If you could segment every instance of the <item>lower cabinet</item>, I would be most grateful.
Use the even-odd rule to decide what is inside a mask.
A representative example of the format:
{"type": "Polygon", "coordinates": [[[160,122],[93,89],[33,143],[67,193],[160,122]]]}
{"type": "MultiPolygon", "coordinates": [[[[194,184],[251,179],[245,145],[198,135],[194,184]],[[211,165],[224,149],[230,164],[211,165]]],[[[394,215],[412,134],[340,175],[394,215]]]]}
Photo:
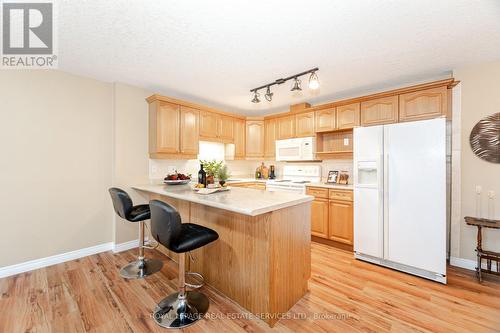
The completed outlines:
{"type": "Polygon", "coordinates": [[[344,244],[349,246],[353,246],[353,198],[352,191],[348,190],[339,190],[323,188],[307,187],[307,194],[315,196],[311,206],[311,235],[317,237],[330,241],[344,244]]]}
{"type": "Polygon", "coordinates": [[[324,238],[328,238],[328,224],[329,222],[328,217],[329,205],[327,199],[320,198],[316,198],[312,203],[311,208],[311,233],[315,236],[324,238]]]}
{"type": "Polygon", "coordinates": [[[329,239],[349,245],[353,245],[353,203],[349,201],[330,200],[329,205],[329,216],[328,221],[329,235],[329,239]]]}
{"type": "Polygon", "coordinates": [[[240,183],[237,183],[229,184],[230,187],[241,187],[248,188],[265,190],[266,188],[266,184],[263,182],[244,182],[240,183]]]}

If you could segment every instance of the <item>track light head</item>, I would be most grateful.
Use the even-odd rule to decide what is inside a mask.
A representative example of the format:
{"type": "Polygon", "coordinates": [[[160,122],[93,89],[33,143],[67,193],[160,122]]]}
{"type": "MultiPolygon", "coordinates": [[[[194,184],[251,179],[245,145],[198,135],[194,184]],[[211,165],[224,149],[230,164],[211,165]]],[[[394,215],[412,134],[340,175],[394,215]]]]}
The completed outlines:
{"type": "Polygon", "coordinates": [[[254,98],[250,101],[253,103],[260,103],[260,99],[258,97],[261,95],[256,91],[254,91],[254,98]]]}
{"type": "Polygon", "coordinates": [[[270,86],[268,86],[267,89],[265,96],[266,100],[270,102],[272,101],[273,96],[274,92],[273,94],[270,90],[270,86]]]}
{"type": "Polygon", "coordinates": [[[311,90],[315,90],[319,88],[319,80],[317,75],[315,71],[313,72],[312,72],[309,78],[309,83],[308,85],[311,90]]]}
{"type": "Polygon", "coordinates": [[[294,79],[294,83],[292,89],[291,88],[292,93],[294,91],[302,91],[301,85],[301,81],[296,76],[294,79]]]}

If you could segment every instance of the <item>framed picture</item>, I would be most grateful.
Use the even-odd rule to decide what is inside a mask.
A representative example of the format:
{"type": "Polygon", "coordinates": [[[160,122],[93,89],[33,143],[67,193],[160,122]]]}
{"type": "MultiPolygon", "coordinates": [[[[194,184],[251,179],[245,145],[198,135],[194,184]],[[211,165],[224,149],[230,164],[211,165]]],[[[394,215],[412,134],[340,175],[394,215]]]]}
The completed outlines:
{"type": "Polygon", "coordinates": [[[339,172],[340,171],[329,171],[327,181],[327,183],[337,183],[339,172]]]}
{"type": "Polygon", "coordinates": [[[348,183],[348,181],[349,175],[347,171],[341,171],[338,177],[338,183],[343,185],[347,185],[348,183]]]}

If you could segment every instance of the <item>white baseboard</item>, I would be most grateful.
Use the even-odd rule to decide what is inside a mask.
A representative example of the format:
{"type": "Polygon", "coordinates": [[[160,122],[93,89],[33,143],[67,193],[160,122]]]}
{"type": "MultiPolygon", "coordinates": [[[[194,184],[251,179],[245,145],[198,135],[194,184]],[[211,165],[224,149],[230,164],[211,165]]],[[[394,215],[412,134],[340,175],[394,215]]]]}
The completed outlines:
{"type": "Polygon", "coordinates": [[[116,244],[112,242],[102,244],[77,250],[64,253],[43,258],[32,260],[25,262],[8,266],[0,267],[0,278],[2,278],[45,267],[88,256],[103,252],[110,251],[116,253],[132,249],[138,247],[139,241],[137,239],[128,242],[116,244]]]}
{"type": "Polygon", "coordinates": [[[139,246],[139,240],[138,239],[118,244],[115,243],[113,247],[113,252],[116,253],[126,251],[131,249],[136,248],[139,246]]]}
{"type": "MultiPolygon", "coordinates": [[[[450,265],[467,269],[471,270],[475,270],[476,268],[476,260],[464,259],[465,258],[450,257],[450,265]]],[[[486,264],[486,260],[482,260],[482,268],[485,269],[487,268],[486,264]]],[[[492,270],[496,270],[496,263],[492,261],[492,270]]]]}
{"type": "Polygon", "coordinates": [[[112,250],[114,246],[113,242],[111,242],[102,244],[77,250],[64,253],[43,258],[32,260],[25,262],[4,267],[0,267],[0,278],[1,278],[29,271],[57,264],[91,255],[112,250]]]}

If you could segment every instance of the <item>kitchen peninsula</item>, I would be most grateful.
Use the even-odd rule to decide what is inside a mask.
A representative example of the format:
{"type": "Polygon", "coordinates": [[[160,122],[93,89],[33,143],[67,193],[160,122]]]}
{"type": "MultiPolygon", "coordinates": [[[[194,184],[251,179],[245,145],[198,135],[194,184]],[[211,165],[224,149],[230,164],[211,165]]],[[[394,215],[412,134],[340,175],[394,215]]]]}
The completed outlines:
{"type": "Polygon", "coordinates": [[[202,225],[217,231],[220,240],[192,252],[194,260],[187,264],[191,271],[198,272],[204,276],[205,282],[218,290],[272,326],[307,292],[311,268],[310,236],[311,224],[310,220],[312,196],[299,194],[240,188],[233,188],[229,191],[206,195],[196,194],[189,185],[168,186],[164,185],[141,185],[132,187],[146,194],[150,200],[155,199],[169,203],[179,211],[183,224],[188,222],[202,225]]]}

